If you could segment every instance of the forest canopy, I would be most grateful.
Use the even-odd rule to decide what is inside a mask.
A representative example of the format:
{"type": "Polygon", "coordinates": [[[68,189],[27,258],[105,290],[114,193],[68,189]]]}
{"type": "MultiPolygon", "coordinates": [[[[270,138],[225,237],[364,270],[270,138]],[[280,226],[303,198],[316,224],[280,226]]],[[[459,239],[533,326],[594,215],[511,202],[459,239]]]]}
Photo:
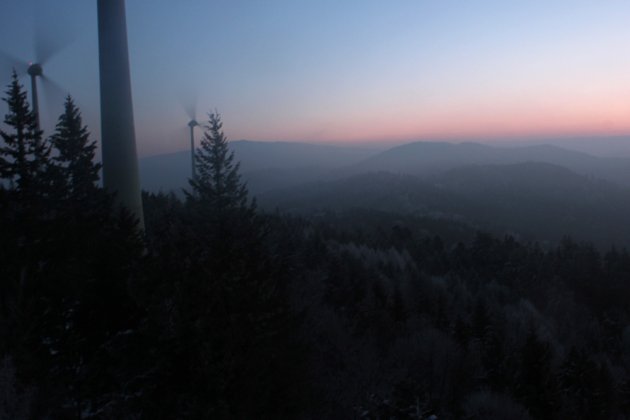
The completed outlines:
{"type": "Polygon", "coordinates": [[[212,113],[196,156],[197,178],[191,180],[185,195],[144,193],[145,231],[139,230],[134,216],[116,204],[115,196],[100,187],[95,145],[72,98],[68,97],[54,132],[47,137],[37,126],[22,86],[15,75],[4,96],[5,112],[0,159],[0,418],[253,418],[478,419],[493,418],[534,419],[625,418],[630,409],[630,256],[625,249],[603,249],[567,238],[546,247],[505,235],[489,234],[453,220],[374,209],[341,208],[300,216],[261,210],[251,198],[217,113],[212,113]]]}

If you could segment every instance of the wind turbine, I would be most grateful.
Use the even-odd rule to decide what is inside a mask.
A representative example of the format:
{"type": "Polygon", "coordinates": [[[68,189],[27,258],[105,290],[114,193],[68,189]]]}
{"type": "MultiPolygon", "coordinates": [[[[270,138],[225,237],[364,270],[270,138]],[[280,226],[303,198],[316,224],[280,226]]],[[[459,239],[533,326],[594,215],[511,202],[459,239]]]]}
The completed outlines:
{"type": "Polygon", "coordinates": [[[199,127],[200,125],[197,120],[196,116],[197,100],[196,95],[187,95],[186,94],[187,98],[182,98],[180,102],[190,120],[187,125],[189,127],[190,135],[191,163],[191,170],[192,180],[196,180],[195,148],[195,138],[194,133],[195,127],[199,127]]]}
{"type": "Polygon", "coordinates": [[[11,55],[5,52],[0,51],[0,66],[4,68],[11,68],[20,76],[26,74],[30,77],[31,85],[31,89],[32,109],[36,117],[37,128],[41,129],[40,109],[39,105],[38,84],[37,79],[39,78],[44,86],[49,104],[48,109],[51,113],[57,98],[61,105],[61,98],[66,95],[61,87],[44,74],[43,68],[45,64],[65,47],[68,43],[58,38],[57,42],[50,42],[54,35],[46,35],[37,30],[35,40],[35,62],[27,62],[11,55]]]}
{"type": "Polygon", "coordinates": [[[118,201],[138,218],[140,228],[144,230],[144,224],[136,146],[128,49],[125,4],[125,0],[97,0],[99,49],[100,93],[101,111],[103,182],[105,188],[115,193],[118,201]]]}
{"type": "Polygon", "coordinates": [[[61,98],[66,95],[62,88],[55,82],[45,75],[43,71],[43,65],[38,63],[30,63],[27,72],[31,79],[32,104],[32,108],[36,117],[36,123],[39,130],[40,126],[40,118],[39,103],[37,83],[37,77],[41,80],[44,87],[49,104],[48,106],[49,112],[52,112],[53,107],[53,103],[56,103],[58,98],[61,105],[62,100],[61,98]]]}

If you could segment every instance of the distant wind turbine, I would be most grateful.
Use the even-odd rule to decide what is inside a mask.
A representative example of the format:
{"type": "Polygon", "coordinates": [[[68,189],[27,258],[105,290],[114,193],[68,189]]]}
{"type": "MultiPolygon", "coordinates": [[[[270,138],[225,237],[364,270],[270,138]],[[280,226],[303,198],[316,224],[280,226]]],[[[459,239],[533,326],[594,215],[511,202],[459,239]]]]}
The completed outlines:
{"type": "Polygon", "coordinates": [[[68,44],[67,40],[60,37],[56,37],[56,33],[46,33],[40,28],[36,27],[34,48],[35,54],[35,62],[30,62],[17,58],[6,52],[0,50],[0,66],[3,74],[12,69],[20,76],[27,74],[30,76],[31,88],[32,109],[36,117],[37,129],[41,127],[40,111],[37,79],[40,78],[47,96],[49,112],[53,109],[57,100],[61,104],[66,92],[56,83],[44,74],[44,65],[64,48],[68,44]]]}
{"type": "Polygon", "coordinates": [[[190,120],[187,125],[188,125],[190,132],[191,165],[191,179],[195,180],[196,178],[195,149],[195,138],[194,133],[195,127],[201,126],[198,122],[196,117],[197,111],[197,100],[196,96],[188,95],[187,99],[182,98],[180,102],[190,120]]]}

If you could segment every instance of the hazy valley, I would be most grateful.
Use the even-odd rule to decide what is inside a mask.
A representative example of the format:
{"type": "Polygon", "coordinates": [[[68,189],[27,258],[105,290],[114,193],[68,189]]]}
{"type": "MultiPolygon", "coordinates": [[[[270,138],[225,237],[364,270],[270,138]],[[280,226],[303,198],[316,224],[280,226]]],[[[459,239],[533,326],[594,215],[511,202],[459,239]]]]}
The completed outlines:
{"type": "MultiPolygon", "coordinates": [[[[278,210],[303,216],[351,210],[370,210],[408,216],[456,221],[472,229],[513,235],[524,240],[552,244],[566,236],[595,243],[598,247],[630,246],[630,221],[626,216],[630,210],[630,158],[602,157],[549,145],[499,147],[472,143],[420,142],[407,144],[384,150],[281,142],[233,141],[230,145],[251,194],[257,197],[259,205],[268,211],[278,210]]],[[[181,196],[190,176],[190,155],[187,151],[145,158],[140,161],[142,185],[149,191],[173,192],[181,196]]]]}

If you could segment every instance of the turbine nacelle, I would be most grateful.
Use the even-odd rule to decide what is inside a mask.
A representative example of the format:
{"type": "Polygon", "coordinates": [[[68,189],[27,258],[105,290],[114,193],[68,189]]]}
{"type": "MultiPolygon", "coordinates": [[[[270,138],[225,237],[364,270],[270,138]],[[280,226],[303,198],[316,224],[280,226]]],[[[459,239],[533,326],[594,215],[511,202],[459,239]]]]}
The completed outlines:
{"type": "Polygon", "coordinates": [[[188,124],[188,126],[191,128],[195,128],[193,127],[199,126],[199,123],[194,119],[192,119],[188,124]]]}
{"type": "Polygon", "coordinates": [[[29,66],[27,72],[30,76],[34,77],[38,77],[43,76],[43,69],[41,64],[37,63],[29,63],[29,66]]]}

